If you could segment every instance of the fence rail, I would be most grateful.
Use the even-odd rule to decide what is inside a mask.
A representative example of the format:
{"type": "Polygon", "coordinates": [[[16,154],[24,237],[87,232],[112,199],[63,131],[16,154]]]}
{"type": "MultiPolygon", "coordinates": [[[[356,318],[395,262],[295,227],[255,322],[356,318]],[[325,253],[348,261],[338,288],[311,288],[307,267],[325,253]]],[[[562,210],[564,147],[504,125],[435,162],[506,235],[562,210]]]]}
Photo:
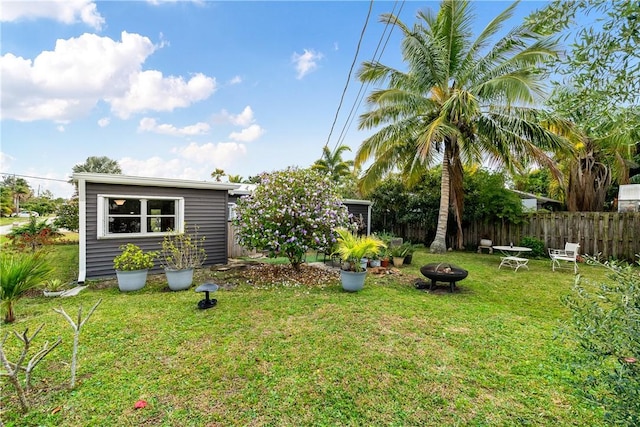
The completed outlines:
{"type": "Polygon", "coordinates": [[[636,259],[635,255],[640,253],[640,213],[573,212],[532,213],[524,224],[497,223],[489,224],[472,224],[464,230],[464,241],[465,247],[476,247],[481,238],[487,237],[497,244],[504,244],[520,242],[523,237],[534,237],[544,242],[546,248],[563,248],[566,242],[580,243],[580,253],[592,255],[599,255],[606,259],[610,258],[631,261],[636,259]]]}
{"type": "MultiPolygon", "coordinates": [[[[486,223],[478,222],[467,225],[463,230],[464,235],[463,243],[466,248],[476,248],[481,238],[490,238],[495,245],[516,244],[524,237],[534,237],[544,242],[545,248],[563,248],[566,242],[579,243],[581,254],[598,255],[605,259],[615,259],[633,262],[637,260],[635,255],[640,253],[640,213],[576,212],[553,212],[549,213],[536,213],[528,215],[526,221],[520,224],[513,224],[506,222],[486,223]]],[[[406,225],[392,227],[392,232],[410,241],[430,244],[434,230],[427,230],[425,227],[406,225]]],[[[455,236],[451,235],[448,238],[448,247],[455,247],[455,236]]]]}

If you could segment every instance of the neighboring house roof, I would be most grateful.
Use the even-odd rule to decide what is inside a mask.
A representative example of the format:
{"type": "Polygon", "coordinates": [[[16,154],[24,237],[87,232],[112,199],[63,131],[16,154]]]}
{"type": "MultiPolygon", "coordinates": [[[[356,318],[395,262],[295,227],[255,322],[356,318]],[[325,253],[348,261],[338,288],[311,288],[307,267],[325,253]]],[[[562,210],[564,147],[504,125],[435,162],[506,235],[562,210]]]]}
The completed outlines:
{"type": "Polygon", "coordinates": [[[179,188],[207,189],[218,190],[232,190],[236,189],[241,185],[237,184],[203,181],[161,178],[124,175],[115,174],[87,173],[73,173],[72,179],[77,182],[81,181],[99,183],[144,186],[166,187],[179,188]]]}
{"type": "Polygon", "coordinates": [[[619,185],[619,191],[618,200],[621,201],[631,200],[634,201],[640,200],[640,184],[628,184],[626,185],[619,185]]]}
{"type": "Polygon", "coordinates": [[[519,195],[521,198],[534,199],[544,203],[551,203],[564,204],[561,201],[533,194],[513,189],[508,189],[511,191],[519,195]]]}
{"type": "Polygon", "coordinates": [[[257,184],[243,183],[239,184],[236,184],[238,187],[229,191],[229,194],[234,195],[247,195],[252,194],[257,186],[257,184]]]}

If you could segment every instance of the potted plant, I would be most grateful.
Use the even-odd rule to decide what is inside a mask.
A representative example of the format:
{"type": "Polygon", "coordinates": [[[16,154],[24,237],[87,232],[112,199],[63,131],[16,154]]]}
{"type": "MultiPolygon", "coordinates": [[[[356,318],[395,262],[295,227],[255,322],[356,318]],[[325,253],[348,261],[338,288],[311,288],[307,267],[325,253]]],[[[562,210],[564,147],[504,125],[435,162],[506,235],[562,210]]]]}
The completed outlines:
{"type": "Polygon", "coordinates": [[[380,257],[380,266],[386,268],[389,266],[390,258],[390,251],[388,247],[386,247],[381,250],[380,257]]]}
{"type": "Polygon", "coordinates": [[[121,254],[115,257],[113,261],[117,276],[119,289],[122,291],[133,291],[141,289],[145,286],[148,272],[154,265],[154,260],[157,256],[158,252],[145,252],[138,246],[132,243],[128,243],[120,246],[121,254]]]}
{"type": "Polygon", "coordinates": [[[384,243],[376,237],[368,236],[357,236],[345,229],[337,229],[338,237],[336,245],[336,252],[344,262],[342,266],[341,275],[341,281],[343,289],[350,292],[354,292],[363,289],[367,269],[362,267],[360,260],[366,256],[376,255],[379,254],[381,249],[385,247],[384,243]]]}
{"type": "Polygon", "coordinates": [[[68,289],[66,284],[62,280],[58,279],[49,279],[44,285],[43,293],[45,297],[56,297],[61,295],[68,289]]]}
{"type": "Polygon", "coordinates": [[[403,265],[406,254],[407,256],[408,250],[409,250],[407,245],[403,244],[402,244],[398,246],[394,246],[391,250],[392,260],[393,260],[393,264],[395,267],[399,267],[403,265]]]}
{"type": "Polygon", "coordinates": [[[170,289],[175,291],[188,289],[192,285],[194,269],[202,266],[207,257],[204,245],[205,237],[199,237],[197,233],[198,228],[196,226],[193,235],[187,232],[185,227],[185,233],[170,233],[165,236],[162,243],[161,258],[161,263],[164,269],[170,289]]]}
{"type": "Polygon", "coordinates": [[[404,263],[403,264],[407,265],[411,265],[413,255],[415,251],[419,248],[423,248],[425,246],[421,244],[411,244],[410,242],[406,242],[408,243],[405,243],[407,247],[407,252],[404,259],[404,263]]]}

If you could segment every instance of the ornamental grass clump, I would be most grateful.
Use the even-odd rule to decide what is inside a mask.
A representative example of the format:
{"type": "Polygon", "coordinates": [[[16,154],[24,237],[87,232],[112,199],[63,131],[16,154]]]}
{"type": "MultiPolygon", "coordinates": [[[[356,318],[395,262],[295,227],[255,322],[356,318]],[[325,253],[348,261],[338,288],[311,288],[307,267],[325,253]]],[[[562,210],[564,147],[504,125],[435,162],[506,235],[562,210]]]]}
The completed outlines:
{"type": "Polygon", "coordinates": [[[245,196],[238,200],[234,224],[237,228],[238,243],[245,248],[266,251],[270,257],[287,257],[294,268],[298,269],[307,251],[314,250],[328,252],[336,241],[335,228],[350,226],[348,210],[338,197],[336,185],[329,178],[309,169],[289,168],[285,170],[261,175],[261,182],[251,196],[245,196]]]}
{"type": "Polygon", "coordinates": [[[115,257],[113,261],[115,270],[124,271],[146,270],[153,268],[155,259],[158,255],[158,251],[145,253],[139,246],[128,242],[126,245],[121,245],[120,248],[122,252],[121,254],[115,257]]]}
{"type": "Polygon", "coordinates": [[[195,225],[193,233],[189,233],[185,225],[185,233],[171,232],[165,236],[162,243],[161,258],[161,264],[163,268],[171,270],[183,270],[195,268],[199,268],[203,264],[207,257],[205,247],[204,249],[205,236],[200,237],[198,234],[198,227],[195,225]]]}
{"type": "Polygon", "coordinates": [[[348,270],[359,272],[363,271],[361,264],[361,258],[370,257],[374,255],[378,255],[386,246],[381,240],[374,236],[357,236],[347,229],[336,229],[338,236],[336,247],[336,253],[339,254],[342,260],[349,264],[348,270]]]}
{"type": "Polygon", "coordinates": [[[14,253],[3,251],[0,255],[0,307],[5,317],[4,319],[5,323],[10,323],[14,322],[16,318],[14,310],[14,303],[30,290],[39,286],[45,281],[52,272],[52,268],[47,259],[45,253],[41,251],[33,252],[20,252],[14,253]]]}

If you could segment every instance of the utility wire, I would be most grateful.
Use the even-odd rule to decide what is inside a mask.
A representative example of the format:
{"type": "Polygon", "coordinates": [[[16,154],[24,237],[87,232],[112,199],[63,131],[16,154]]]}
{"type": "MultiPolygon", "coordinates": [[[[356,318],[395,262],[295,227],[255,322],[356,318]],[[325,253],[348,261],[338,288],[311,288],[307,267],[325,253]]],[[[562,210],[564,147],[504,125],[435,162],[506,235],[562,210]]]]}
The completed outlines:
{"type": "MultiPolygon", "coordinates": [[[[369,85],[369,83],[365,84],[361,83],[358,93],[341,132],[335,145],[334,150],[343,142],[349,129],[351,126],[355,117],[355,112],[360,106],[364,97],[363,91],[364,93],[369,85]]],[[[378,56],[378,50],[379,50],[388,28],[391,23],[387,22],[373,55],[372,60],[374,62],[379,62],[386,48],[394,28],[392,26],[378,56]]],[[[400,15],[404,6],[405,1],[403,0],[397,13],[396,17],[400,15]]],[[[391,12],[393,15],[398,2],[398,1],[396,1],[391,12]]]]}
{"type": "Polygon", "coordinates": [[[14,173],[6,172],[0,172],[0,175],[7,175],[20,177],[25,178],[40,179],[42,180],[55,181],[67,183],[69,182],[66,180],[51,178],[42,177],[27,175],[18,174],[14,173]]]}
{"type": "Polygon", "coordinates": [[[368,13],[360,35],[355,54],[349,71],[347,80],[345,84],[335,116],[325,145],[326,148],[329,144],[329,142],[331,137],[340,112],[341,108],[351,77],[358,55],[363,37],[368,24],[372,9],[374,0],[371,0],[370,3],[368,13]]]}

